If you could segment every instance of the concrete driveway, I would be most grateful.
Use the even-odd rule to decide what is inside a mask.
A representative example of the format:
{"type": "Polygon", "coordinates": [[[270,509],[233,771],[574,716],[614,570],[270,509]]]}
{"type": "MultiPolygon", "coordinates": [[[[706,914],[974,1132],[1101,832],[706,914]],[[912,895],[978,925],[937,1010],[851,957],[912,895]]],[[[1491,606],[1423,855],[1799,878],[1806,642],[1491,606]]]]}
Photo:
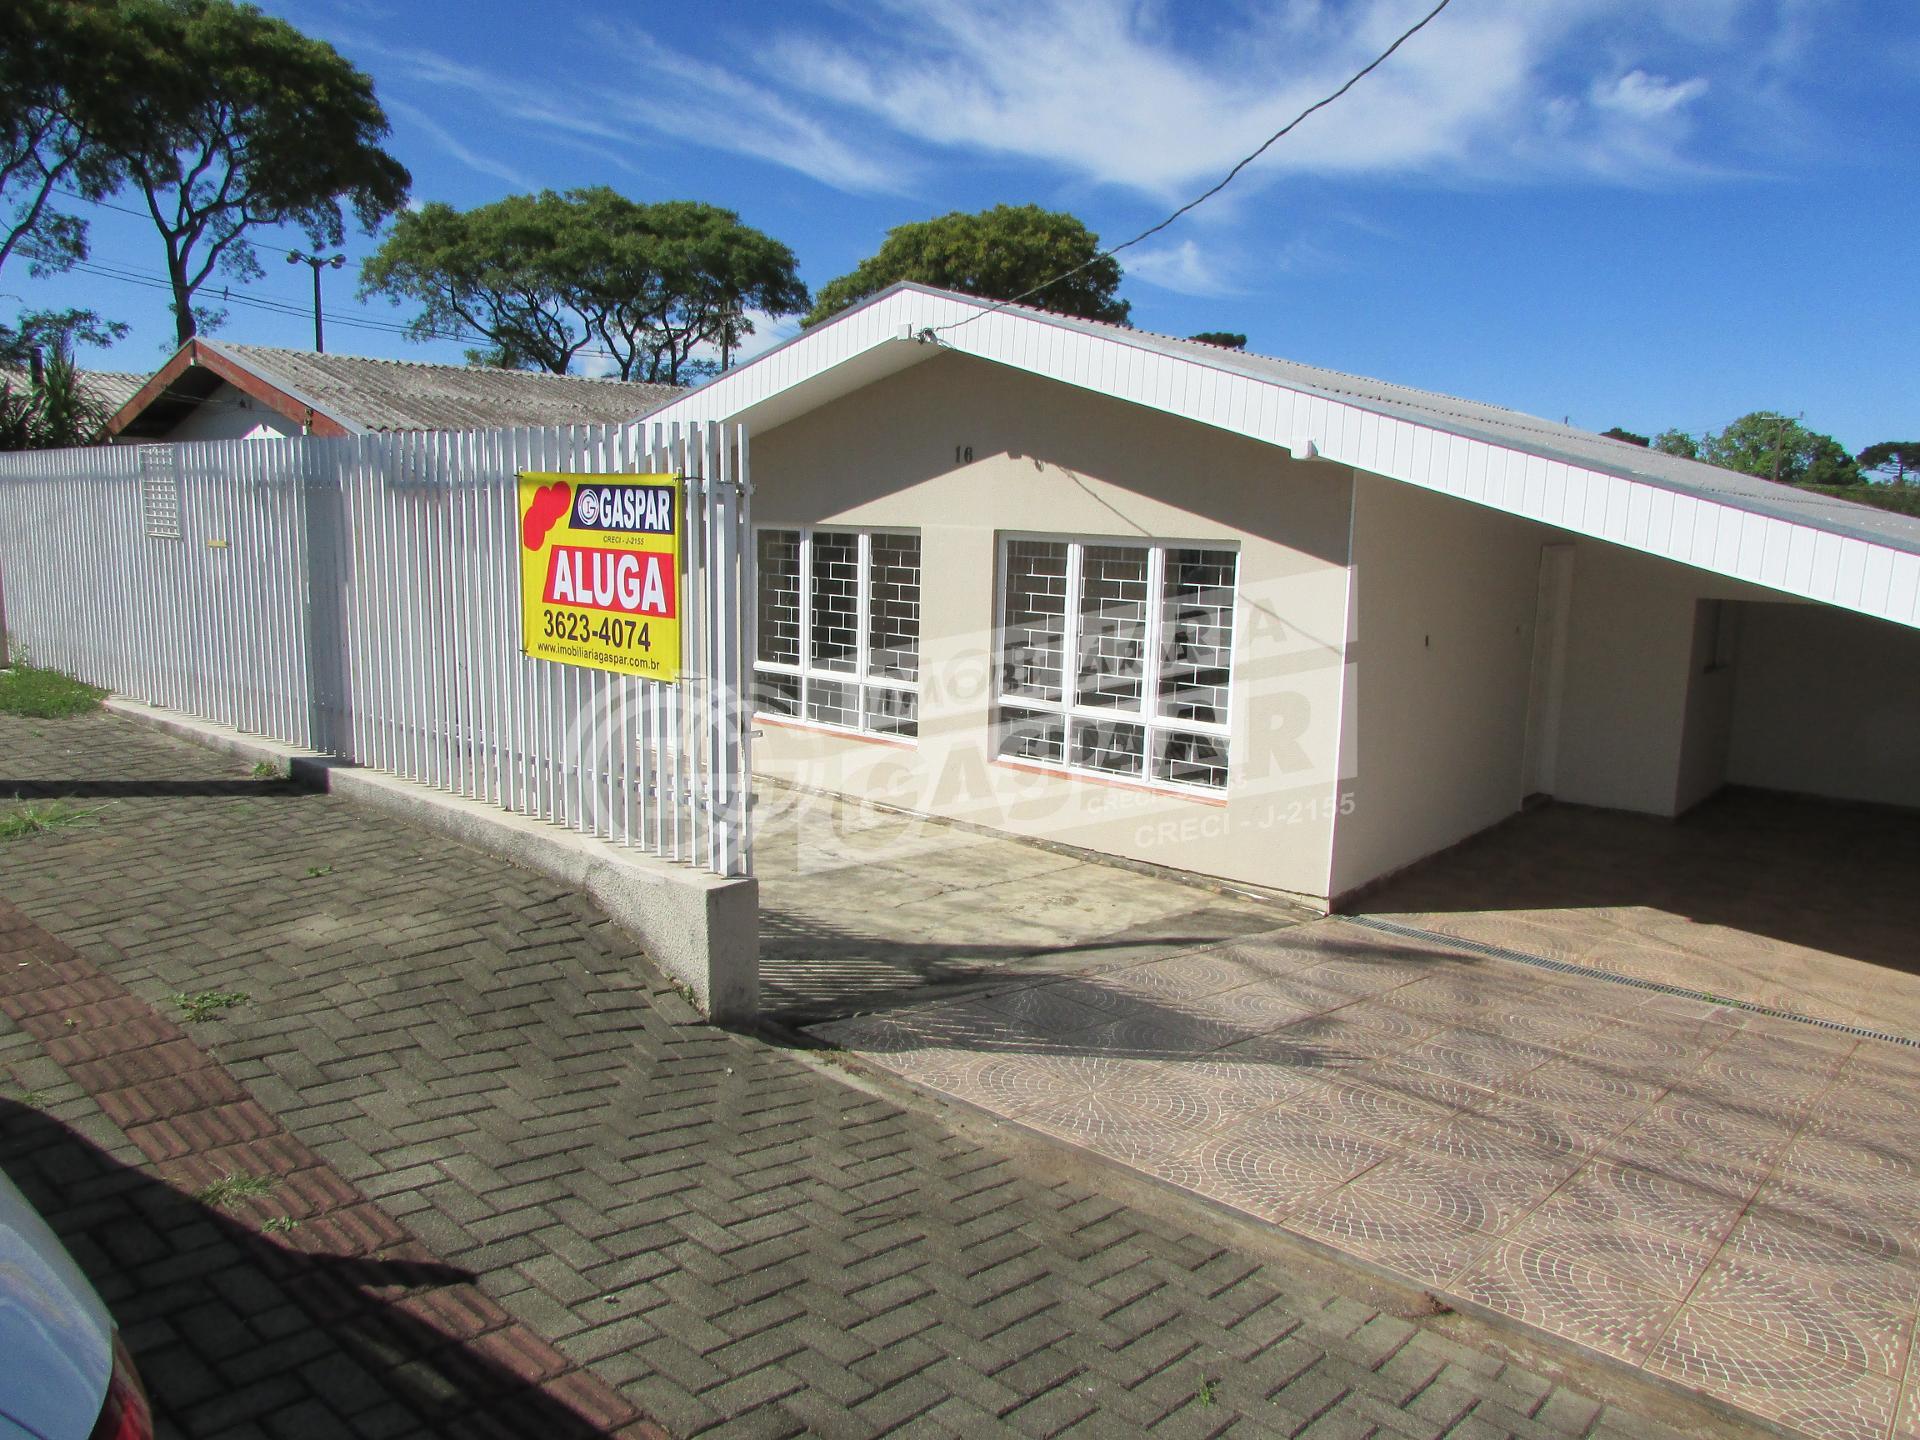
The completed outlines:
{"type": "Polygon", "coordinates": [[[1538,809],[1408,872],[1352,907],[1359,913],[1492,946],[1842,1023],[1920,1039],[1920,817],[1893,810],[1746,792],[1726,792],[1676,822],[1561,806],[1538,809]]]}
{"type": "MultiPolygon", "coordinates": [[[[1583,852],[1596,873],[1562,879],[1550,854],[1529,870],[1521,827],[1465,857],[1490,888],[1508,863],[1526,910],[1394,908],[1399,934],[1353,918],[1275,925],[1209,941],[1203,916],[1184,913],[1159,944],[1052,947],[1044,974],[972,972],[973,991],[823,1024],[813,1033],[909,1080],[1221,1203],[1434,1290],[1456,1305],[1505,1315],[1777,1423],[1826,1437],[1920,1436],[1911,1351],[1920,1303],[1920,1048],[1608,978],[1634,969],[1621,937],[1638,933],[1652,977],[1858,1015],[1876,985],[1889,1021],[1920,1000],[1920,982],[1862,956],[1817,949],[1818,921],[1795,910],[1779,869],[1752,869],[1744,902],[1731,886],[1686,900],[1683,846],[1646,849],[1648,830],[1628,821],[1623,842],[1583,852]],[[1514,950],[1558,936],[1557,970],[1411,930],[1415,920],[1514,950]],[[1643,924],[1651,913],[1688,915],[1708,941],[1693,948],[1643,924]],[[1678,879],[1650,905],[1635,905],[1634,864],[1678,879]],[[1796,983],[1783,930],[1799,923],[1792,945],[1835,962],[1796,983]],[[1727,968],[1689,969],[1699,954],[1727,968]]],[[[1737,835],[1760,811],[1730,807],[1696,836],[1737,835]]],[[[1094,894],[1091,876],[1053,869],[1050,892],[1094,894]]],[[[980,925],[1002,887],[974,885],[964,913],[980,925]]],[[[936,886],[944,863],[927,851],[900,869],[936,886]]],[[[1580,827],[1536,821],[1562,831],[1560,860],[1577,859],[1580,827]]],[[[1859,949],[1880,931],[1863,915],[1845,943],[1859,949]]],[[[1758,866],[1765,848],[1750,835],[1737,863],[1758,866]]],[[[1441,893],[1416,871],[1402,896],[1441,893]]],[[[1239,901],[1224,907],[1235,925],[1258,922],[1239,901]]],[[[1830,846],[1812,870],[1858,857],[1830,846]]],[[[995,873],[982,853],[966,857],[967,874],[995,873]]],[[[1806,838],[1805,830],[1770,830],[1775,846],[1806,838]]],[[[1849,914],[1843,895],[1805,902],[1849,914]]],[[[850,885],[841,914],[867,914],[850,885]]]]}
{"type": "Polygon", "coordinates": [[[763,1004],[776,1018],[804,1022],[973,990],[1017,978],[1121,964],[1309,920],[1311,914],[1289,904],[1207,886],[1144,867],[1133,869],[830,797],[786,789],[762,781],[756,814],[755,868],[761,884],[763,1004]]]}

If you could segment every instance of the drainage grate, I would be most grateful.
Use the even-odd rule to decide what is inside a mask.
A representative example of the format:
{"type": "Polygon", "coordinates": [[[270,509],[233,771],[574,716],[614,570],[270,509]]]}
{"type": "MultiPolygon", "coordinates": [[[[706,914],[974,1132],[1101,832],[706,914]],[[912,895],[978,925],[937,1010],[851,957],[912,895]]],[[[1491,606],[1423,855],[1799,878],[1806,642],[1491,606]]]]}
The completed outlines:
{"type": "Polygon", "coordinates": [[[1563,974],[1584,976],[1778,1019],[1792,1021],[1851,1036],[1920,1049],[1920,1038],[1883,1032],[1763,1005],[1730,999],[1687,988],[1549,958],[1369,917],[1345,915],[1333,918],[1406,938],[1421,940],[1489,957],[1507,960],[1563,974]]]}

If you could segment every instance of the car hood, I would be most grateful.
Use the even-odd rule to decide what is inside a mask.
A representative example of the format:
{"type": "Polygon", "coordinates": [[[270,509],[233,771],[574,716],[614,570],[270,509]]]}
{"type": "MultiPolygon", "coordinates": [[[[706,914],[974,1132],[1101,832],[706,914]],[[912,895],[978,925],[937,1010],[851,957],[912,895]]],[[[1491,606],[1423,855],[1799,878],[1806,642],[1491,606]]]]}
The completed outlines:
{"type": "Polygon", "coordinates": [[[46,1440],[80,1440],[89,1435],[103,1403],[112,1367],[112,1322],[108,1311],[56,1236],[10,1181],[0,1174],[0,1393],[0,1437],[8,1433],[6,1421],[46,1440]]]}

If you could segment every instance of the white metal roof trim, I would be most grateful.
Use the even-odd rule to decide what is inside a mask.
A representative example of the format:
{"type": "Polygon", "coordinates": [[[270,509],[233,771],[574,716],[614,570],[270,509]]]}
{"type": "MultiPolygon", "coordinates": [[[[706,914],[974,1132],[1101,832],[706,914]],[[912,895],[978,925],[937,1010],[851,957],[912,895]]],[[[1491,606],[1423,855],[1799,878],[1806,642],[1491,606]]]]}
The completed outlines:
{"type": "Polygon", "coordinates": [[[944,347],[1297,451],[1309,440],[1324,459],[1786,593],[1920,628],[1920,554],[1799,522],[1409,418],[1157,348],[1019,312],[994,310],[938,293],[900,288],[847,312],[637,422],[728,418],[883,343],[900,343],[903,326],[915,333],[979,316],[940,335],[944,347]]]}

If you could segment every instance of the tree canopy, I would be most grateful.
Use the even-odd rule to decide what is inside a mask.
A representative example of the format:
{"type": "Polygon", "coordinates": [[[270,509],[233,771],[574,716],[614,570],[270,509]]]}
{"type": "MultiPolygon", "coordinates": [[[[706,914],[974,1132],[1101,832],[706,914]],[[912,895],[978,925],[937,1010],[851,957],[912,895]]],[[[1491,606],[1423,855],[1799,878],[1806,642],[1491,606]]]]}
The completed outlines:
{"type": "Polygon", "coordinates": [[[582,352],[597,346],[611,357],[621,378],[676,382],[700,365],[695,352],[708,345],[718,350],[722,366],[754,326],[748,313],[797,314],[808,302],[791,249],[741,222],[733,211],[692,201],[637,203],[604,186],[512,197],[464,212],[438,202],[398,217],[387,239],[362,268],[361,292],[421,306],[409,327],[420,340],[473,332],[487,342],[468,356],[478,361],[566,373],[582,352]]]}
{"type": "Polygon", "coordinates": [[[823,285],[803,325],[813,325],[900,281],[911,281],[994,300],[1011,300],[1058,276],[1064,277],[1024,302],[1053,312],[1121,324],[1127,323],[1131,305],[1115,295],[1123,275],[1118,260],[1101,255],[1098,236],[1073,215],[1029,206],[1000,205],[978,213],[957,212],[892,228],[879,250],[850,273],[823,285]]]}
{"type": "Polygon", "coordinates": [[[1665,431],[1653,440],[1654,449],[1787,484],[1825,486],[1857,485],[1863,477],[1854,458],[1831,436],[1806,428],[1798,419],[1773,411],[1754,411],[1740,417],[1718,431],[1695,436],[1676,430],[1665,431]]]}
{"type": "Polygon", "coordinates": [[[1711,464],[1788,484],[1841,485],[1856,483],[1860,477],[1854,458],[1833,437],[1810,430],[1794,418],[1772,411],[1754,411],[1729,423],[1724,429],[1701,438],[1699,458],[1711,464]]]}
{"type": "MultiPolygon", "coordinates": [[[[100,8],[58,0],[12,0],[0,10],[0,267],[19,254],[35,276],[64,271],[88,257],[87,222],[61,208],[62,191],[97,201],[123,180],[123,168],[107,141],[123,137],[114,127],[118,110],[114,100],[120,78],[102,58],[118,38],[100,8]]],[[[0,362],[21,363],[34,346],[56,351],[75,338],[99,344],[126,331],[89,310],[27,311],[12,324],[0,324],[0,362]]]]}
{"type": "Polygon", "coordinates": [[[1194,334],[1187,338],[1193,341],[1232,350],[1244,350],[1248,343],[1248,337],[1245,333],[1233,332],[1208,331],[1194,334]]]}
{"type": "Polygon", "coordinates": [[[55,345],[31,378],[0,377],[0,451],[75,447],[93,442],[111,416],[107,406],[88,390],[74,362],[70,345],[55,345]]]}
{"type": "Polygon", "coordinates": [[[1887,441],[1866,447],[1856,456],[1856,462],[1862,470],[1874,472],[1886,482],[1901,486],[1908,484],[1910,477],[1920,475],[1920,441],[1887,441]]]}
{"type": "Polygon", "coordinates": [[[347,209],[367,233],[406,202],[411,181],[407,170],[381,147],[390,127],[369,79],[329,45],[235,0],[66,0],[104,12],[117,34],[102,60],[121,80],[113,89],[121,113],[107,128],[107,146],[140,196],[162,239],[179,341],[220,317],[194,305],[194,295],[216,271],[244,280],[262,273],[247,236],[258,225],[298,226],[315,249],[342,243],[347,209]]]}
{"type": "Polygon", "coordinates": [[[719,352],[715,367],[723,370],[755,327],[748,310],[776,317],[804,312],[810,296],[798,278],[796,257],[786,245],[747,225],[733,211],[696,201],[634,202],[603,186],[568,193],[579,210],[578,223],[596,240],[590,245],[596,264],[586,279],[601,315],[595,328],[624,378],[678,383],[690,368],[697,368],[696,350],[709,345],[719,352]]]}
{"type": "Polygon", "coordinates": [[[1605,437],[1618,440],[1644,448],[1650,447],[1652,443],[1648,437],[1618,426],[1614,426],[1600,433],[1605,437]]]}

